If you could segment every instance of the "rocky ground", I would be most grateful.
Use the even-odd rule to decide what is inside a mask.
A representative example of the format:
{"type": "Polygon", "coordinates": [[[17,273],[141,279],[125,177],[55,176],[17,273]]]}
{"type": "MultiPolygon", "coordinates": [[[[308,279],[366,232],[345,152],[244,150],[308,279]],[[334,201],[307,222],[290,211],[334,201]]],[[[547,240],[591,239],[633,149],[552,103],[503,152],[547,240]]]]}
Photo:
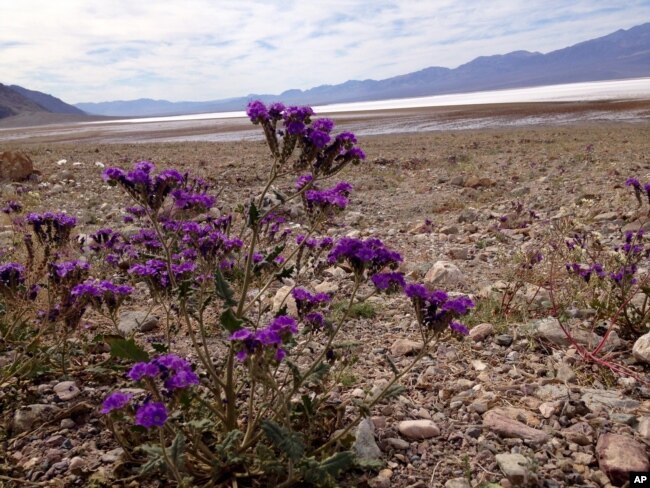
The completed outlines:
{"type": "MultiPolygon", "coordinates": [[[[627,479],[627,471],[649,471],[650,429],[649,347],[632,354],[633,343],[612,335],[607,346],[617,361],[631,368],[638,378],[620,377],[609,370],[586,362],[566,340],[552,314],[551,296],[530,284],[511,314],[498,314],[499,291],[511,280],[517,254],[541,247],[550,232],[585,228],[599,232],[606,246],[620,238],[623,229],[644,225],[647,207],[640,210],[624,180],[631,176],[650,181],[650,124],[584,123],[570,126],[390,135],[363,137],[361,144],[368,154],[368,161],[345,176],[356,187],[342,225],[329,228],[329,235],[377,236],[404,255],[408,278],[476,297],[479,304],[470,324],[474,327],[466,341],[439,344],[402,381],[407,390],[393,402],[374,408],[372,422],[364,422],[357,433],[357,448],[380,456],[386,467],[379,473],[361,474],[345,482],[349,486],[394,487],[577,486],[594,487],[621,486],[627,479]]],[[[138,486],[99,415],[97,405],[114,386],[96,381],[89,368],[107,357],[101,353],[69,379],[53,378],[40,384],[1,386],[0,401],[11,399],[17,407],[1,413],[7,428],[0,455],[4,465],[0,486],[92,486],[112,486],[138,486]]],[[[59,209],[77,215],[88,230],[119,225],[124,198],[100,180],[102,167],[146,159],[203,175],[224,186],[221,202],[257,194],[265,178],[265,145],[258,141],[245,143],[101,144],[66,145],[22,143],[2,148],[26,150],[40,174],[30,182],[2,185],[2,199],[20,198],[31,210],[59,209]]],[[[385,354],[399,366],[406,366],[420,347],[410,304],[403,297],[373,298],[374,318],[356,317],[344,331],[350,353],[359,360],[336,392],[342,400],[370,396],[392,376],[385,354]]],[[[136,336],[141,342],[158,333],[156,321],[132,322],[145,306],[131,302],[121,327],[139,328],[136,336]]],[[[318,287],[344,291],[345,278],[334,269],[318,287]]],[[[588,324],[587,311],[570,319],[575,331],[588,324]]],[[[578,335],[585,344],[599,339],[586,331],[578,335]]],[[[0,240],[11,239],[11,229],[5,226],[0,240]]]]}

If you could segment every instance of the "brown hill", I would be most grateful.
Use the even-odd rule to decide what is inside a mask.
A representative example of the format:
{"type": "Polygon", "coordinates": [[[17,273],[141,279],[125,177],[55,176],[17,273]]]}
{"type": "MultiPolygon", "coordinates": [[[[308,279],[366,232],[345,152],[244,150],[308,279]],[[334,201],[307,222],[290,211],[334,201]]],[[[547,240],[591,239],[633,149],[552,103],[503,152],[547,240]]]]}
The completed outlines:
{"type": "Polygon", "coordinates": [[[33,101],[5,85],[0,83],[0,119],[20,114],[39,113],[46,113],[50,112],[33,101]]]}

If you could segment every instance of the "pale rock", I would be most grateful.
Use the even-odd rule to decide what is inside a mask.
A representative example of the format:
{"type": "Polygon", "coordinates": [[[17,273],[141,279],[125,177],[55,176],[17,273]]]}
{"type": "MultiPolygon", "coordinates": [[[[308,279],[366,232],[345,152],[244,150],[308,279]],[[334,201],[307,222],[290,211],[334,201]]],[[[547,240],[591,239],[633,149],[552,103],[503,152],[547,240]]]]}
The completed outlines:
{"type": "Polygon", "coordinates": [[[520,438],[535,443],[543,443],[548,441],[549,436],[543,431],[530,427],[523,423],[512,419],[495,409],[492,409],[484,414],[483,419],[483,425],[503,437],[510,438],[520,438]]]}
{"type": "Polygon", "coordinates": [[[79,473],[82,472],[86,465],[86,462],[82,457],[76,456],[70,460],[69,468],[68,468],[71,472],[75,473],[79,473]]]}
{"type": "Polygon", "coordinates": [[[601,222],[614,220],[618,217],[618,213],[613,211],[609,212],[607,212],[596,215],[593,219],[596,222],[601,222]]]}
{"type": "Polygon", "coordinates": [[[355,440],[353,447],[357,458],[363,461],[376,461],[381,459],[382,454],[380,449],[377,445],[374,434],[374,425],[371,419],[367,418],[360,422],[357,428],[355,440]]]}
{"type": "Polygon", "coordinates": [[[562,435],[570,442],[572,442],[581,446],[587,446],[593,444],[594,434],[594,428],[586,422],[579,422],[562,431],[562,435]]]}
{"type": "Polygon", "coordinates": [[[500,469],[512,484],[516,486],[524,486],[528,485],[531,474],[529,467],[530,462],[526,457],[521,454],[504,453],[502,454],[497,454],[495,458],[500,469]]]}
{"type": "Polygon", "coordinates": [[[419,440],[434,437],[440,435],[440,429],[432,420],[408,420],[407,421],[403,421],[398,424],[398,431],[405,437],[412,440],[419,440]]]}
{"type": "Polygon", "coordinates": [[[394,356],[404,356],[411,355],[415,354],[421,350],[423,346],[423,343],[414,341],[407,339],[397,339],[391,347],[391,354],[394,356]]]}
{"type": "MultiPolygon", "coordinates": [[[[561,346],[571,346],[571,342],[562,329],[558,320],[552,316],[546,318],[537,320],[532,322],[533,334],[544,339],[561,346]]],[[[602,338],[593,332],[584,329],[579,327],[571,327],[567,329],[577,343],[592,348],[599,344],[602,338]]],[[[617,334],[613,330],[610,334],[602,350],[605,351],[610,351],[620,347],[621,341],[617,334]]]]}
{"type": "Polygon", "coordinates": [[[382,469],[376,477],[371,479],[366,482],[370,488],[390,488],[391,484],[392,470],[388,469],[382,469]]]}
{"type": "Polygon", "coordinates": [[[455,478],[446,481],[444,487],[447,488],[471,488],[471,486],[467,480],[466,478],[455,478]]]}
{"type": "Polygon", "coordinates": [[[558,367],[556,377],[561,381],[567,383],[571,383],[575,382],[576,378],[577,378],[575,373],[569,365],[565,363],[561,363],[558,367]]]}
{"type": "Polygon", "coordinates": [[[638,408],[640,404],[638,401],[624,395],[617,391],[612,390],[584,389],[581,399],[590,410],[594,411],[599,409],[608,410],[630,410],[638,408]]]}
{"type": "Polygon", "coordinates": [[[568,398],[568,389],[566,385],[560,384],[555,384],[549,383],[538,388],[535,391],[534,395],[543,401],[550,401],[568,398]]]}
{"type": "Polygon", "coordinates": [[[274,313],[279,312],[283,305],[286,305],[288,315],[297,316],[297,307],[296,302],[291,293],[293,286],[285,285],[278,290],[273,298],[272,303],[272,309],[274,313]]]}
{"type": "Polygon", "coordinates": [[[555,401],[545,402],[538,406],[538,408],[543,417],[547,419],[558,413],[561,409],[564,402],[560,400],[555,401]]]}
{"type": "Polygon", "coordinates": [[[55,385],[53,389],[58,398],[63,401],[67,401],[75,398],[81,393],[79,389],[74,381],[64,381],[55,385]]]}
{"type": "Polygon", "coordinates": [[[638,338],[635,342],[633,347],[632,352],[635,358],[640,361],[646,363],[650,363],[650,333],[647,333],[638,338]]]}
{"type": "Polygon", "coordinates": [[[482,341],[492,334],[494,330],[494,326],[490,323],[482,323],[477,325],[470,329],[469,336],[473,341],[478,342],[482,341]]]}
{"type": "Polygon", "coordinates": [[[35,423],[40,422],[46,418],[52,418],[53,415],[59,411],[59,410],[56,406],[44,404],[35,404],[19,408],[15,411],[12,425],[14,433],[19,433],[29,431],[35,423]]]}
{"type": "Polygon", "coordinates": [[[338,291],[339,287],[337,283],[329,281],[323,281],[323,282],[319,284],[314,287],[315,291],[321,293],[325,293],[332,294],[338,291]]]}
{"type": "Polygon", "coordinates": [[[484,371],[489,366],[483,362],[479,360],[472,360],[471,363],[473,368],[477,371],[484,371]]]}
{"type": "Polygon", "coordinates": [[[619,487],[628,481],[628,474],[631,472],[645,472],[650,471],[650,464],[645,446],[630,437],[622,435],[610,433],[600,435],[596,448],[596,452],[600,469],[607,475],[612,484],[619,487]]]}
{"type": "Polygon", "coordinates": [[[0,153],[0,181],[19,181],[28,178],[34,171],[33,163],[30,157],[25,153],[18,151],[5,151],[0,153]]]}
{"type": "Polygon", "coordinates": [[[643,417],[639,419],[639,422],[637,427],[638,433],[639,431],[640,436],[649,441],[650,441],[650,417],[643,417]]]}
{"type": "Polygon", "coordinates": [[[112,450],[105,453],[101,456],[100,460],[105,463],[114,463],[118,461],[122,456],[124,452],[123,448],[116,448],[112,450]]]}
{"type": "Polygon", "coordinates": [[[385,443],[389,445],[391,447],[398,450],[405,450],[409,448],[410,447],[410,443],[402,439],[396,438],[387,438],[386,440],[385,438],[385,443]]]}
{"type": "Polygon", "coordinates": [[[153,330],[159,326],[159,319],[150,313],[143,311],[126,311],[119,314],[120,316],[118,326],[119,331],[128,336],[135,332],[147,332],[153,330]]]}
{"type": "Polygon", "coordinates": [[[463,284],[465,281],[465,277],[459,268],[454,264],[448,261],[436,261],[425,276],[425,282],[432,284],[452,286],[463,284]]]}

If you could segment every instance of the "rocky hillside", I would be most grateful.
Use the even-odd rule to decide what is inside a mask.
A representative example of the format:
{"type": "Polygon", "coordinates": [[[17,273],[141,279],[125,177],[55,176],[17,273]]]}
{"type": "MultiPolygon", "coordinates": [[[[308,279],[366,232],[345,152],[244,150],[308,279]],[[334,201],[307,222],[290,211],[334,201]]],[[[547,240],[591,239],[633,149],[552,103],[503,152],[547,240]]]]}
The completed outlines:
{"type": "Polygon", "coordinates": [[[9,87],[0,83],[0,119],[16,115],[28,113],[49,112],[48,110],[21,94],[9,87]]]}
{"type": "Polygon", "coordinates": [[[48,94],[39,91],[27,89],[17,85],[11,85],[10,88],[20,94],[36,103],[50,112],[54,113],[82,115],[85,113],[78,108],[72,105],[66,103],[60,99],[48,94]]]}

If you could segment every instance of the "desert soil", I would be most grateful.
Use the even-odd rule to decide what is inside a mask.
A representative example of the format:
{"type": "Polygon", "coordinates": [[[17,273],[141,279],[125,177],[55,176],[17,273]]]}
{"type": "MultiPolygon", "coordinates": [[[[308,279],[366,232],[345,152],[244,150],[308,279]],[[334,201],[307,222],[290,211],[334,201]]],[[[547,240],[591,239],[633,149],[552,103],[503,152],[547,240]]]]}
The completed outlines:
{"type": "MultiPolygon", "coordinates": [[[[527,305],[504,317],[490,308],[501,299],[487,288],[510,279],[517,254],[539,248],[552,228],[566,233],[583,228],[599,232],[605,245],[613,245],[625,227],[645,214],[623,182],[631,175],[650,182],[650,124],[645,120],[634,122],[592,121],[510,128],[405,133],[361,136],[360,144],[368,155],[367,161],[343,176],[355,186],[349,209],[328,232],[332,236],[378,237],[405,256],[404,270],[411,281],[432,279],[433,263],[446,260],[460,271],[431,285],[472,295],[480,304],[469,325],[482,325],[485,336],[441,343],[401,382],[407,389],[396,400],[373,409],[374,434],[387,467],[380,473],[359,473],[344,482],[347,486],[462,487],[491,482],[506,488],[529,482],[529,486],[611,486],[606,467],[598,455],[608,434],[618,434],[647,461],[650,442],[650,389],[647,384],[649,367],[631,356],[632,342],[619,341],[615,358],[635,371],[642,381],[621,377],[582,359],[573,347],[556,344],[558,337],[541,332],[540,321],[552,314],[547,295],[533,293],[527,305]],[[398,429],[405,420],[430,420],[438,427],[420,439],[410,438],[398,429]],[[500,216],[512,215],[517,205],[535,214],[521,229],[502,225],[500,216]],[[519,471],[511,465],[521,455],[526,463],[519,471]]],[[[159,168],[172,167],[206,176],[223,187],[222,203],[257,195],[267,175],[266,145],[261,141],[137,143],[138,132],[129,135],[131,143],[106,144],[101,138],[31,134],[30,138],[2,143],[0,149],[20,149],[30,154],[40,174],[36,181],[2,186],[2,200],[19,196],[30,210],[61,210],[78,216],[84,231],[120,226],[125,199],[101,181],[101,166],[127,166],[142,158],[156,162],[159,168]]],[[[96,408],[113,387],[80,370],[72,379],[80,390],[72,399],[61,400],[53,388],[63,379],[49,376],[39,384],[2,386],[0,404],[11,407],[1,415],[9,427],[18,408],[36,404],[55,405],[57,416],[38,419],[29,431],[4,438],[0,486],[87,486],[90,478],[115,486],[141,486],[116,480],[131,474],[96,408]]],[[[391,376],[386,354],[400,367],[409,364],[413,350],[404,340],[419,341],[411,307],[404,297],[383,297],[373,302],[377,317],[352,319],[344,331],[350,355],[358,359],[349,376],[336,390],[341,400],[366,397],[391,376]]],[[[346,290],[345,278],[336,273],[324,279],[333,290],[346,290]]],[[[85,367],[106,360],[106,352],[83,359],[85,367]]],[[[136,333],[141,343],[160,331],[136,333]]],[[[576,317],[572,323],[576,328],[588,322],[576,317]]],[[[142,310],[142,304],[132,302],[129,310],[142,310]]],[[[631,107],[647,114],[647,104],[631,107]]],[[[537,116],[541,106],[522,115],[537,116]]],[[[346,129],[353,122],[342,117],[346,129]]],[[[181,332],[177,343],[187,343],[181,332]]],[[[480,117],[492,116],[487,108],[480,117]]]]}

